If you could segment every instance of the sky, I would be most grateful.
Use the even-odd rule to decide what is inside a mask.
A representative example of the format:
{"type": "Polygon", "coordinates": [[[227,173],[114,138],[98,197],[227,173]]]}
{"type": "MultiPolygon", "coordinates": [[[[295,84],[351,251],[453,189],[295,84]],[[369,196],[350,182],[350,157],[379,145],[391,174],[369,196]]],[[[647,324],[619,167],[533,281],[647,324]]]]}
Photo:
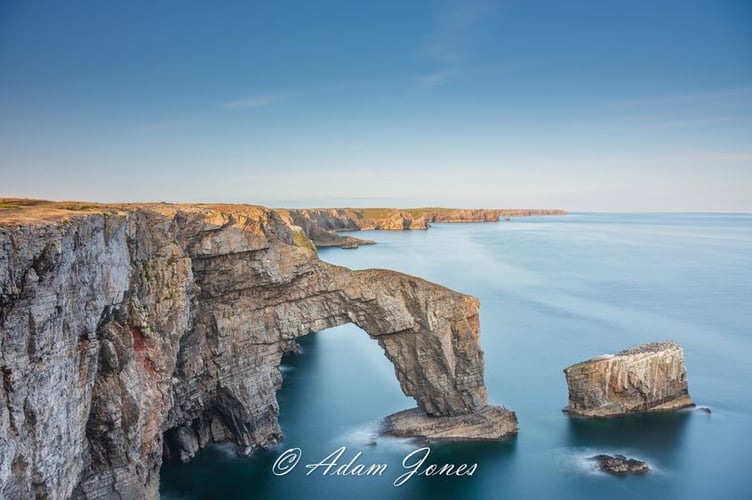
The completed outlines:
{"type": "Polygon", "coordinates": [[[99,201],[243,202],[277,207],[350,206],[550,207],[580,210],[752,211],[752,2],[748,0],[438,1],[147,1],[109,2],[0,0],[0,196],[99,201]]]}

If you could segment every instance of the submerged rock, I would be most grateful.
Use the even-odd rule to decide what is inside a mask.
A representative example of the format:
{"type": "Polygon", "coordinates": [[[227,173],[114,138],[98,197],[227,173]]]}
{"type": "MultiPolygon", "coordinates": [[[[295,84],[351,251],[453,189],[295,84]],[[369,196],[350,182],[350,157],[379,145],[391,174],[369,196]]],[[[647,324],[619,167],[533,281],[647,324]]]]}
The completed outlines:
{"type": "Polygon", "coordinates": [[[590,460],[596,462],[601,470],[608,473],[616,475],[641,474],[648,472],[649,468],[647,463],[635,459],[627,458],[622,455],[611,456],[602,454],[590,457],[590,460]]]}
{"type": "Polygon", "coordinates": [[[428,415],[418,408],[406,410],[387,416],[384,422],[383,434],[401,437],[420,437],[430,440],[481,440],[486,441],[499,440],[516,435],[518,430],[516,413],[505,408],[497,406],[487,406],[483,409],[470,414],[448,417],[435,417],[428,415]]]}
{"type": "Polygon", "coordinates": [[[569,390],[569,403],[566,410],[573,415],[592,417],[609,417],[638,412],[666,411],[689,407],[694,405],[688,393],[687,375],[682,348],[674,342],[666,341],[645,344],[635,348],[626,350],[614,355],[608,354],[570,366],[564,370],[569,390]]]}

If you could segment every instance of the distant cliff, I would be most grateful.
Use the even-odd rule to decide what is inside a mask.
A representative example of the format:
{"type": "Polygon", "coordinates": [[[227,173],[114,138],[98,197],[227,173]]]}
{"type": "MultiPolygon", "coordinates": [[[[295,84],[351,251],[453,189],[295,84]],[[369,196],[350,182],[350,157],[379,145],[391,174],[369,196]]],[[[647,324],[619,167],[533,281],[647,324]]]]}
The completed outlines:
{"type": "Polygon", "coordinates": [[[503,218],[543,215],[566,215],[567,211],[558,209],[467,209],[433,208],[406,209],[376,208],[290,209],[277,209],[278,213],[287,221],[302,228],[305,233],[318,247],[337,246],[355,246],[359,244],[373,244],[371,240],[360,240],[351,236],[341,236],[336,232],[368,230],[394,230],[429,229],[430,223],[441,222],[451,223],[468,222],[496,222],[503,218]]]}
{"type": "Polygon", "coordinates": [[[0,498],[153,498],[158,496],[159,470],[163,458],[187,460],[209,442],[232,441],[248,453],[281,439],[276,392],[283,382],[279,367],[283,353],[294,348],[297,337],[341,324],[355,323],[375,339],[393,365],[404,394],[414,397],[422,414],[420,436],[436,422],[443,436],[496,439],[517,432],[514,413],[487,406],[483,356],[479,342],[478,300],[415,277],[384,270],[354,271],[320,261],[312,244],[299,228],[287,224],[274,210],[248,205],[107,205],[0,200],[0,367],[3,381],[0,394],[0,498]]]}

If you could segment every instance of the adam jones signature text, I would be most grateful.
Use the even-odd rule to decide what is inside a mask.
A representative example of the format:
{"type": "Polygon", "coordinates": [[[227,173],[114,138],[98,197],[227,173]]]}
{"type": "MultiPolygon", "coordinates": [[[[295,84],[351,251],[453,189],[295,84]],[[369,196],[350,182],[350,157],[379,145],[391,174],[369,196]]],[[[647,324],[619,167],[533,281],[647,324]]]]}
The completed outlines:
{"type": "MultiPolygon", "coordinates": [[[[343,457],[347,451],[347,447],[340,447],[318,462],[306,464],[307,476],[318,473],[324,476],[383,476],[388,469],[388,464],[363,464],[358,462],[363,452],[358,452],[348,461],[343,457]]],[[[402,468],[404,472],[395,479],[393,483],[395,487],[399,487],[415,476],[472,476],[477,469],[477,463],[456,465],[452,464],[425,464],[431,452],[429,446],[414,450],[402,459],[402,468]]],[[[273,464],[272,471],[276,476],[284,476],[293,470],[298,464],[302,456],[302,450],[298,448],[291,448],[284,451],[273,464]]]]}

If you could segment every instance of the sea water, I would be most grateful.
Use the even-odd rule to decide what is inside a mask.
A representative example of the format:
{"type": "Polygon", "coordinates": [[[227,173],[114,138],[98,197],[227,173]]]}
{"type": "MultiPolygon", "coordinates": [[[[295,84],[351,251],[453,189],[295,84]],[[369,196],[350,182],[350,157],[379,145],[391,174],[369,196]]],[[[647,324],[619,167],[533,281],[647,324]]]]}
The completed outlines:
{"type": "Polygon", "coordinates": [[[752,498],[752,214],[627,214],[577,213],[562,217],[531,217],[496,223],[436,224],[428,231],[354,233],[379,243],[354,250],[322,249],[321,259],[356,269],[373,267],[393,269],[422,277],[481,299],[481,340],[486,362],[486,380],[490,402],[516,410],[520,426],[518,437],[499,443],[431,443],[419,471],[398,487],[394,481],[409,469],[402,462],[425,443],[378,436],[380,417],[415,405],[413,400],[402,394],[391,366],[376,342],[352,324],[301,338],[302,354],[284,360],[284,384],[278,395],[284,439],[276,449],[249,457],[238,457],[230,445],[210,446],[188,464],[167,463],[161,469],[161,496],[174,499],[280,499],[434,499],[438,498],[521,499],[558,498],[663,499],[752,498]],[[568,403],[563,367],[594,356],[669,338],[684,347],[691,397],[713,413],[696,410],[593,421],[571,418],[560,411],[568,403]],[[619,453],[648,462],[651,469],[646,475],[618,478],[597,471],[586,458],[601,453],[619,453]],[[477,465],[472,475],[424,475],[427,464],[477,465]],[[338,466],[356,466],[387,465],[380,475],[336,475],[338,466]],[[281,473],[279,457],[292,448],[300,456],[296,467],[281,473]],[[337,467],[317,467],[335,461],[337,467]]]}

